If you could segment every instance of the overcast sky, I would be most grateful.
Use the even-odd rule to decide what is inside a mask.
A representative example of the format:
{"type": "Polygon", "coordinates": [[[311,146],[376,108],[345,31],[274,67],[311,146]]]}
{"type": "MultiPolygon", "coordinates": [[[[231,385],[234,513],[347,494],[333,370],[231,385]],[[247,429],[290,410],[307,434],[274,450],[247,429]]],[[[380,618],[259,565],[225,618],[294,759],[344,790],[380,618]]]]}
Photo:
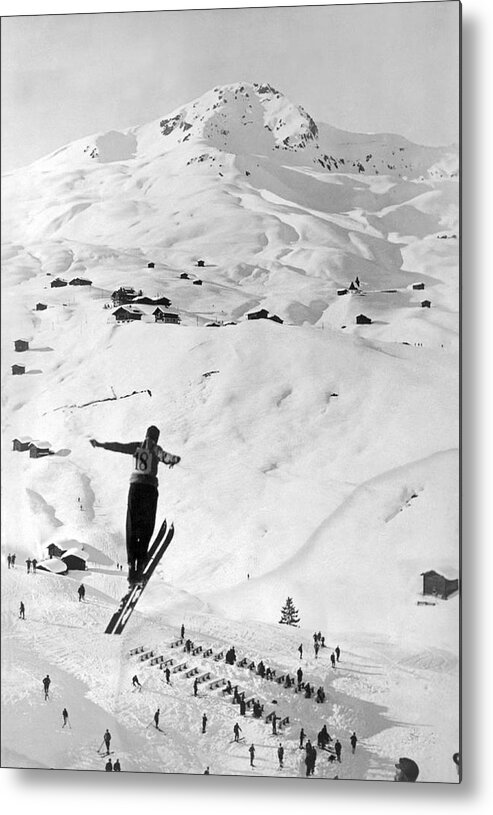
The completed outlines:
{"type": "Polygon", "coordinates": [[[2,166],[4,172],[32,161],[73,140],[101,131],[123,128],[157,119],[215,86],[238,81],[268,82],[304,108],[313,118],[347,130],[363,132],[392,131],[421,144],[447,144],[458,141],[459,43],[459,2],[388,3],[376,5],[317,6],[41,16],[2,18],[2,166]]]}

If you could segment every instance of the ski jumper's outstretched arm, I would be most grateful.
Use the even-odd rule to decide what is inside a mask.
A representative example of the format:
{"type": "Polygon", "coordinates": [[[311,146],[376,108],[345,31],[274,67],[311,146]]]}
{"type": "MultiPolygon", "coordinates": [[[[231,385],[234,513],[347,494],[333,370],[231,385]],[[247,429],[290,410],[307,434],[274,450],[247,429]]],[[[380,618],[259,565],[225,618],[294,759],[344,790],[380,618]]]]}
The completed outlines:
{"type": "Polygon", "coordinates": [[[90,442],[93,447],[99,447],[110,451],[117,452],[125,454],[134,455],[136,450],[139,445],[139,442],[122,443],[116,442],[105,442],[101,443],[94,439],[90,439],[90,442]]]}

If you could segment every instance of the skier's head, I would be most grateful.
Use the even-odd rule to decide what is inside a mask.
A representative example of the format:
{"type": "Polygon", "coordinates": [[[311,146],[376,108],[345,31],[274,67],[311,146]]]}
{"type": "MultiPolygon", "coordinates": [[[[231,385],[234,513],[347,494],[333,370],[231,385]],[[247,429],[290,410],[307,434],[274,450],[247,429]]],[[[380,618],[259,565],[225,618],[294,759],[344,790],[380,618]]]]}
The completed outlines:
{"type": "Polygon", "coordinates": [[[415,782],[419,774],[419,769],[417,764],[411,759],[405,757],[401,757],[395,766],[398,771],[395,775],[394,781],[407,782],[415,782]]]}
{"type": "Polygon", "coordinates": [[[149,439],[157,443],[160,433],[159,429],[156,426],[152,425],[147,428],[146,435],[146,439],[149,439]]]}

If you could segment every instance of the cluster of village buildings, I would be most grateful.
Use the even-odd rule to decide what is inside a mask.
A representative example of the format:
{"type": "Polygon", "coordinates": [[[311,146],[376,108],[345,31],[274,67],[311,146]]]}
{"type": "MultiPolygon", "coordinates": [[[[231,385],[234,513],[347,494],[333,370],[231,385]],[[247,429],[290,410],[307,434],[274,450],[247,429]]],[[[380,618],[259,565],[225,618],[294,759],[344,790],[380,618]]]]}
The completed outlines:
{"type": "MultiPolygon", "coordinates": [[[[121,286],[110,295],[113,309],[112,316],[117,323],[123,323],[143,320],[148,321],[150,315],[156,323],[180,325],[181,321],[179,313],[174,310],[170,310],[171,300],[164,296],[154,298],[143,295],[142,290],[137,291],[133,287],[121,286]]],[[[246,313],[247,320],[266,319],[280,324],[284,321],[277,315],[270,312],[264,308],[246,313]]],[[[55,278],[50,285],[54,288],[70,285],[77,286],[92,286],[92,281],[82,278],[75,278],[68,282],[60,278],[55,278]]],[[[337,289],[337,295],[357,294],[365,296],[366,292],[361,291],[359,281],[357,277],[347,288],[337,289]]],[[[29,349],[29,339],[21,338],[14,342],[16,352],[21,352],[29,349]]],[[[360,325],[370,325],[374,321],[362,312],[355,317],[355,324],[360,325]]],[[[12,374],[16,375],[25,374],[25,365],[17,363],[12,366],[12,374]]],[[[226,325],[235,325],[233,321],[227,322],[212,321],[204,324],[209,327],[220,327],[226,325]]],[[[414,291],[424,291],[425,285],[422,281],[411,285],[414,291]]],[[[42,311],[47,309],[47,304],[38,301],[35,306],[35,311],[42,311]]],[[[420,302],[421,308],[431,308],[431,302],[428,298],[420,302]]],[[[198,278],[191,281],[193,285],[202,286],[204,282],[198,278]]],[[[181,280],[190,280],[190,275],[184,272],[179,275],[181,280]]],[[[196,265],[204,267],[204,261],[199,260],[196,265]]],[[[395,293],[397,289],[388,289],[388,293],[395,293]]],[[[155,263],[149,262],[148,267],[153,268],[155,263]]],[[[111,308],[109,304],[104,308],[111,308]]]]}

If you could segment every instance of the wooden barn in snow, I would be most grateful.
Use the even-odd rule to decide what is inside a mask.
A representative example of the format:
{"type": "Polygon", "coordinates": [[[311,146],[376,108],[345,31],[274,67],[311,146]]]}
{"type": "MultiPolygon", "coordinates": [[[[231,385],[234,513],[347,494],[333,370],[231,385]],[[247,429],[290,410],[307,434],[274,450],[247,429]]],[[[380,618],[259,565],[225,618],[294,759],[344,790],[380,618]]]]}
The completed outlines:
{"type": "Polygon", "coordinates": [[[193,281],[193,285],[203,286],[203,283],[201,279],[197,279],[193,281]]]}
{"type": "Polygon", "coordinates": [[[421,303],[421,307],[424,308],[430,308],[431,306],[431,301],[427,300],[423,300],[421,303]]]}
{"type": "Polygon", "coordinates": [[[113,314],[117,322],[127,322],[131,321],[140,320],[144,314],[142,310],[130,305],[127,306],[119,306],[113,314]]]}
{"type": "Polygon", "coordinates": [[[15,352],[23,352],[27,350],[29,350],[29,341],[26,339],[18,339],[14,341],[15,352]]]}
{"type": "Polygon", "coordinates": [[[188,280],[189,279],[189,275],[185,272],[180,274],[180,279],[184,279],[188,280]]]}
{"type": "Polygon", "coordinates": [[[200,267],[204,267],[205,265],[205,261],[200,259],[200,260],[197,261],[197,266],[200,267]]]}
{"type": "Polygon", "coordinates": [[[153,298],[146,296],[139,296],[132,299],[131,304],[133,305],[137,304],[142,305],[156,305],[154,306],[163,305],[168,307],[172,304],[168,297],[161,296],[153,298]]]}
{"type": "Polygon", "coordinates": [[[268,319],[281,324],[283,323],[283,320],[275,314],[271,314],[264,308],[263,308],[255,312],[251,312],[247,314],[247,319],[249,320],[268,319]]]}
{"type": "Polygon", "coordinates": [[[111,298],[115,306],[131,302],[135,297],[142,296],[142,291],[140,290],[137,292],[133,287],[129,287],[121,286],[111,294],[111,298]]]}
{"type": "Polygon", "coordinates": [[[340,296],[346,295],[348,292],[349,291],[345,288],[343,289],[338,289],[337,291],[337,295],[340,296]]]}
{"type": "Polygon", "coordinates": [[[35,307],[35,310],[38,311],[46,310],[48,305],[40,302],[38,302],[35,307]]]}
{"type": "Polygon", "coordinates": [[[430,595],[438,597],[442,599],[446,599],[452,594],[458,591],[459,583],[459,579],[450,580],[433,570],[430,570],[420,574],[423,578],[423,595],[430,595]]]}
{"type": "Polygon", "coordinates": [[[370,318],[363,314],[357,315],[356,322],[359,325],[371,324],[372,322],[371,318],[370,318]]]}
{"type": "Polygon", "coordinates": [[[79,278],[78,277],[73,279],[69,282],[69,285],[74,286],[90,286],[92,285],[92,281],[88,280],[89,279],[79,278]]]}
{"type": "Polygon", "coordinates": [[[153,315],[155,319],[155,322],[170,324],[179,324],[181,321],[179,315],[176,313],[170,312],[159,307],[154,310],[153,315]]]}
{"type": "Polygon", "coordinates": [[[86,570],[86,564],[89,558],[89,557],[82,549],[72,548],[65,552],[60,558],[69,570],[86,570]]]}
{"type": "Polygon", "coordinates": [[[153,268],[155,267],[155,263],[153,262],[148,262],[147,267],[148,268],[153,268]]]}
{"type": "Polygon", "coordinates": [[[422,282],[417,283],[413,284],[412,289],[415,290],[424,290],[425,288],[425,284],[422,282]]]}
{"type": "Polygon", "coordinates": [[[51,558],[55,557],[59,558],[64,554],[66,550],[61,548],[55,544],[54,543],[47,545],[47,551],[50,559],[51,558]]]}
{"type": "Polygon", "coordinates": [[[28,450],[30,445],[32,442],[32,437],[23,437],[13,438],[13,450],[23,452],[28,450]]]}
{"type": "Polygon", "coordinates": [[[23,365],[15,364],[13,365],[12,366],[12,375],[21,375],[25,373],[25,366],[23,365]]]}
{"type": "Polygon", "coordinates": [[[247,316],[248,320],[267,319],[269,312],[265,309],[260,309],[259,311],[253,312],[248,313],[247,316]]]}
{"type": "Polygon", "coordinates": [[[64,280],[59,278],[57,278],[50,282],[50,287],[54,288],[55,287],[63,287],[67,286],[67,281],[64,280]]]}
{"type": "Polygon", "coordinates": [[[39,441],[32,441],[29,446],[29,454],[31,458],[38,458],[55,454],[50,450],[50,446],[49,442],[39,441]]]}

